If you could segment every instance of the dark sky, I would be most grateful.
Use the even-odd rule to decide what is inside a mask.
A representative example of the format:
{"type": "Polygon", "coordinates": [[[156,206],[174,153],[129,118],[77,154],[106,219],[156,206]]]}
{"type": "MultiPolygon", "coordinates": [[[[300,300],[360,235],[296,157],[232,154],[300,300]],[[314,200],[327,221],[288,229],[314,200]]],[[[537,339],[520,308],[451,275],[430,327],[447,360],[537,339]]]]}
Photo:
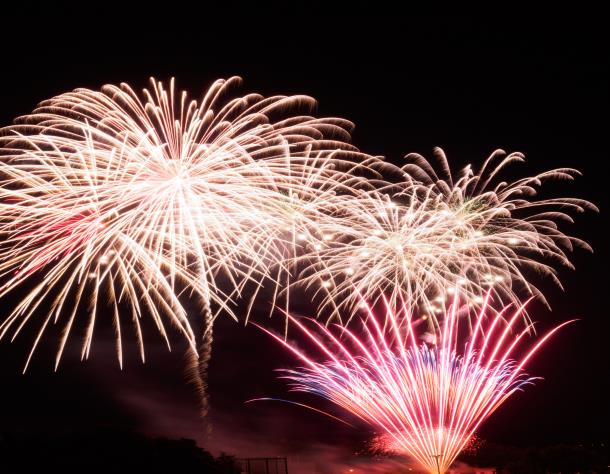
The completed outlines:
{"type": "MultiPolygon", "coordinates": [[[[165,79],[175,75],[179,86],[196,96],[216,78],[237,75],[244,77],[243,91],[267,94],[309,94],[319,101],[318,116],[340,116],[355,122],[354,145],[397,162],[409,151],[430,155],[433,146],[442,146],[455,166],[483,160],[494,148],[525,152],[528,162],[518,174],[560,166],[576,166],[585,175],[576,182],[559,186],[555,190],[591,200],[600,206],[602,213],[580,216],[568,231],[592,243],[596,253],[574,252],[575,272],[561,271],[565,291],[548,287],[553,313],[536,305],[531,313],[544,327],[576,316],[582,320],[561,332],[530,367],[530,372],[545,378],[503,406],[480,431],[482,439],[522,445],[608,439],[609,320],[606,307],[608,250],[603,224],[607,207],[608,49],[607,29],[599,14],[565,14],[553,19],[438,17],[416,17],[390,12],[388,17],[364,7],[340,14],[310,5],[283,12],[283,17],[270,17],[235,5],[222,12],[195,12],[187,9],[126,11],[119,8],[37,10],[33,7],[4,13],[0,20],[2,52],[0,80],[0,125],[9,125],[14,117],[28,112],[42,99],[79,87],[97,88],[107,83],[127,82],[136,87],[144,87],[149,76],[165,79]]],[[[13,344],[0,344],[0,432],[41,431],[113,424],[174,437],[192,437],[216,452],[222,449],[241,455],[290,454],[296,462],[318,456],[340,456],[360,445],[368,434],[347,429],[311,412],[281,404],[243,405],[247,399],[262,396],[290,397],[272,370],[294,362],[261,331],[225,320],[218,323],[210,377],[213,432],[207,440],[200,433],[196,397],[184,374],[185,346],[176,335],[172,354],[152,331],[148,340],[148,362],[141,366],[133,350],[122,373],[115,359],[111,331],[98,331],[90,362],[80,363],[75,341],[57,373],[52,372],[53,341],[41,347],[28,374],[20,375],[29,342],[27,334],[13,344]]],[[[10,307],[10,296],[0,303],[2,313],[10,307]]]]}

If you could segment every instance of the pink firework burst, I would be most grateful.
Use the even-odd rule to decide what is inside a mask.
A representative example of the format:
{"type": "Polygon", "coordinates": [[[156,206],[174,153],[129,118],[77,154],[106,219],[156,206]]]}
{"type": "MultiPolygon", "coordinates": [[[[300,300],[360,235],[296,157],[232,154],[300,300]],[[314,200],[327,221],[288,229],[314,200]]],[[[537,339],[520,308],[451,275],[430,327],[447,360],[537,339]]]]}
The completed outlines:
{"type": "Polygon", "coordinates": [[[319,395],[359,418],[374,429],[383,433],[384,445],[411,457],[423,468],[432,473],[446,472],[460,452],[468,446],[480,425],[513,394],[536,379],[524,373],[524,367],[551,336],[568,322],[563,323],[528,345],[526,339],[533,333],[531,324],[523,325],[524,305],[513,311],[508,306],[498,312],[489,310],[490,292],[473,320],[474,326],[465,342],[460,336],[464,309],[457,294],[444,313],[436,340],[423,342],[418,325],[422,318],[414,319],[404,306],[397,312],[387,302],[385,318],[376,317],[371,307],[367,307],[368,317],[363,324],[363,337],[359,336],[344,326],[336,325],[337,332],[313,320],[310,327],[291,316],[294,323],[326,360],[319,362],[283,338],[270,334],[300,359],[304,366],[293,370],[283,370],[283,377],[291,381],[292,390],[319,395]]]}

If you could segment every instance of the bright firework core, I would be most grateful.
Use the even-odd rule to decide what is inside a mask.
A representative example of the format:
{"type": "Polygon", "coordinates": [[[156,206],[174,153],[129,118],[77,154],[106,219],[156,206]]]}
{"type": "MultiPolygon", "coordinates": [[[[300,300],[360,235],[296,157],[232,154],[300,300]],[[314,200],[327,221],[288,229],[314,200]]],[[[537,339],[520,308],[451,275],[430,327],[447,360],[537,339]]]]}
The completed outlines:
{"type": "Polygon", "coordinates": [[[523,306],[515,310],[506,307],[497,313],[489,309],[490,292],[472,320],[473,328],[464,343],[459,329],[470,310],[468,305],[461,305],[457,294],[440,319],[440,332],[434,337],[417,329],[424,318],[413,319],[403,306],[399,314],[386,302],[386,318],[376,316],[370,306],[366,306],[367,316],[361,336],[338,324],[335,332],[312,319],[313,331],[295,318],[290,319],[322,354],[326,361],[318,362],[282,338],[271,334],[305,364],[301,368],[283,371],[293,390],[319,395],[356,416],[373,428],[386,433],[381,438],[386,448],[409,456],[431,473],[441,473],[447,471],[457,456],[468,444],[481,424],[511,395],[535,379],[524,372],[525,365],[552,334],[567,323],[557,326],[524,350],[525,339],[532,335],[532,325],[523,325],[523,306]]]}

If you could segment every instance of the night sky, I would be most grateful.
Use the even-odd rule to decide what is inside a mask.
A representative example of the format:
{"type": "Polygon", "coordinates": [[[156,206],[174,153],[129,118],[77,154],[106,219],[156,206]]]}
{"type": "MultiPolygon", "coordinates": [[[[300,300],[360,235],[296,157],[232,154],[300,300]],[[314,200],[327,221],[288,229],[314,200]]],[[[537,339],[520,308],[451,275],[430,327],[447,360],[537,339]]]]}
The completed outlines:
{"type": "MultiPolygon", "coordinates": [[[[178,86],[196,98],[214,79],[237,74],[245,79],[240,92],[311,95],[319,101],[317,116],[340,116],[356,123],[352,142],[362,150],[398,163],[408,151],[430,156],[434,146],[442,146],[456,169],[467,163],[479,163],[496,148],[526,153],[527,163],[512,169],[517,177],[551,167],[574,166],[584,173],[576,182],[553,185],[550,190],[594,201],[602,211],[579,216],[565,230],[592,243],[594,254],[578,249],[572,257],[577,271],[561,270],[565,291],[543,283],[554,311],[535,303],[530,312],[543,328],[573,317],[582,319],[560,332],[529,368],[529,372],[545,378],[505,404],[479,431],[483,439],[517,446],[608,439],[609,316],[606,310],[608,251],[604,222],[608,206],[607,162],[608,88],[608,33],[600,15],[565,14],[556,19],[489,18],[481,21],[465,17],[421,18],[395,13],[385,17],[362,6],[342,15],[312,6],[297,7],[276,18],[261,16],[251,8],[240,17],[237,4],[223,12],[192,12],[187,9],[126,11],[118,9],[36,11],[34,7],[1,14],[0,27],[2,51],[0,82],[0,125],[5,126],[46,98],[79,87],[97,89],[107,83],[129,82],[135,88],[146,87],[149,75],[161,79],[176,77],[178,86]]],[[[339,458],[363,446],[369,433],[338,426],[335,422],[300,408],[277,403],[243,404],[251,398],[270,396],[306,401],[302,396],[289,394],[273,370],[296,362],[259,329],[224,318],[217,323],[210,376],[212,434],[203,436],[195,392],[185,376],[185,345],[176,333],[171,354],[151,326],[147,334],[147,364],[141,365],[133,344],[128,344],[125,367],[119,370],[110,324],[98,323],[90,361],[79,362],[80,341],[74,338],[57,373],[52,372],[57,333],[49,332],[26,375],[21,374],[33,333],[25,333],[14,343],[0,343],[0,433],[49,432],[107,425],[131,428],[148,434],[194,438],[212,452],[227,451],[241,456],[286,455],[303,464],[314,456],[339,458]]],[[[267,320],[265,303],[261,301],[254,319],[265,325],[281,328],[280,316],[267,320]]],[[[0,302],[1,317],[12,307],[10,295],[0,302]]],[[[332,411],[324,401],[308,400],[332,411]]],[[[298,306],[308,307],[303,296],[298,306]]]]}

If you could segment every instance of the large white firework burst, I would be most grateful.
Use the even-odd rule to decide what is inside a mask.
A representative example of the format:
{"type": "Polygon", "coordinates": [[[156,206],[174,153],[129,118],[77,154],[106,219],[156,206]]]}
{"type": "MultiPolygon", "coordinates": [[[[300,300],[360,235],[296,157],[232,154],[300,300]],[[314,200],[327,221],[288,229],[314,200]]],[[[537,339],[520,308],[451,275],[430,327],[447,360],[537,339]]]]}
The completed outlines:
{"type": "Polygon", "coordinates": [[[168,88],[153,80],[141,97],[126,84],[104,86],[100,92],[81,88],[45,101],[32,113],[2,131],[0,206],[0,230],[3,238],[0,250],[1,295],[6,295],[34,276],[35,283],[0,327],[0,338],[16,327],[15,336],[36,314],[47,312],[32,351],[49,323],[64,323],[64,331],[57,357],[58,362],[77,315],[86,311],[89,320],[83,346],[83,358],[89,354],[94,324],[106,298],[113,309],[119,356],[121,360],[121,305],[129,307],[144,357],[139,319],[145,310],[152,313],[163,334],[163,314],[182,329],[194,347],[196,343],[177,295],[183,290],[200,295],[207,327],[220,309],[232,314],[229,304],[249,280],[259,284],[275,261],[270,241],[276,241],[277,229],[287,220],[282,211],[289,189],[304,188],[299,176],[311,174],[311,154],[333,153],[332,168],[337,170],[347,163],[336,150],[354,151],[347,143],[351,123],[337,118],[316,119],[308,115],[293,115],[293,111],[313,107],[313,99],[303,96],[265,98],[256,94],[227,99],[230,89],[241,81],[237,78],[216,81],[198,102],[175,92],[173,79],[168,88]],[[65,309],[73,297],[67,318],[65,309]]]}
{"type": "Polygon", "coordinates": [[[543,293],[531,282],[533,272],[548,277],[560,286],[555,265],[571,266],[568,253],[576,245],[589,249],[585,242],[565,234],[558,224],[572,221],[570,213],[596,208],[585,200],[569,198],[537,198],[537,188],[547,179],[572,179],[579,172],[565,167],[509,182],[500,180],[500,173],[511,163],[524,160],[519,152],[508,155],[501,151],[494,152],[476,172],[468,165],[454,181],[445,154],[438,148],[435,152],[439,167],[417,155],[408,155],[406,166],[392,168],[402,181],[382,185],[374,192],[360,193],[349,205],[341,219],[326,219],[324,233],[334,236],[333,241],[300,258],[309,262],[299,283],[314,289],[323,309],[330,309],[333,316],[353,315],[358,311],[362,297],[375,303],[384,293],[393,305],[405,303],[431,315],[432,322],[443,310],[445,300],[458,289],[475,307],[482,303],[481,295],[491,288],[500,301],[518,303],[523,296],[535,295],[546,302],[543,293]]]}

